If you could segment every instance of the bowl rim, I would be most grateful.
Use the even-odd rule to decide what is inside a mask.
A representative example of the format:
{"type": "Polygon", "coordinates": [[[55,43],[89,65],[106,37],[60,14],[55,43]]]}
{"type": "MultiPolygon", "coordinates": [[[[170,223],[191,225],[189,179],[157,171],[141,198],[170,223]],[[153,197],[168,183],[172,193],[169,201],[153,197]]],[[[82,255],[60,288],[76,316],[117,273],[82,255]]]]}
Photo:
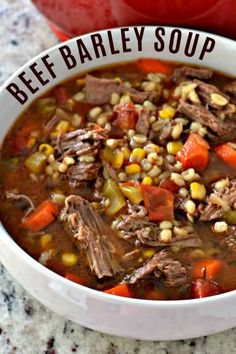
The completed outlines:
{"type": "MultiPolygon", "coordinates": [[[[6,243],[19,258],[24,262],[42,275],[49,279],[67,287],[79,291],[86,296],[87,295],[101,301],[108,301],[111,303],[115,303],[119,305],[125,305],[143,307],[160,307],[164,308],[185,307],[190,307],[199,304],[203,304],[214,303],[218,301],[223,301],[236,296],[236,290],[234,290],[220,294],[208,297],[196,299],[172,300],[151,300],[135,298],[130,298],[107,294],[107,293],[81,285],[67,279],[46,267],[41,264],[20,247],[7,231],[0,220],[0,237],[2,244],[6,243]]],[[[75,41],[80,38],[85,38],[95,33],[104,33],[109,30],[113,32],[119,31],[122,27],[108,28],[108,29],[91,32],[75,37],[63,42],[61,42],[39,53],[28,61],[14,72],[0,87],[0,96],[3,91],[19,73],[35,61],[39,59],[44,55],[48,54],[58,49],[62,45],[73,43],[75,41]]],[[[171,26],[159,25],[162,27],[170,29],[168,30],[179,29],[185,32],[186,31],[208,35],[230,44],[236,46],[236,42],[232,39],[205,31],[192,29],[187,27],[175,26],[171,26]]],[[[138,26],[128,26],[124,28],[144,27],[148,29],[159,27],[157,25],[150,25],[144,26],[140,25],[138,26]]],[[[27,107],[22,107],[21,113],[29,107],[31,103],[25,106],[27,107]]],[[[64,80],[68,80],[75,75],[72,75],[64,80]]],[[[53,87],[53,85],[49,88],[45,89],[45,91],[49,90],[53,87]]],[[[1,148],[2,141],[1,140],[0,146],[1,148]]],[[[33,102],[37,97],[32,100],[33,102]]],[[[100,68],[101,66],[95,67],[100,68]]]]}

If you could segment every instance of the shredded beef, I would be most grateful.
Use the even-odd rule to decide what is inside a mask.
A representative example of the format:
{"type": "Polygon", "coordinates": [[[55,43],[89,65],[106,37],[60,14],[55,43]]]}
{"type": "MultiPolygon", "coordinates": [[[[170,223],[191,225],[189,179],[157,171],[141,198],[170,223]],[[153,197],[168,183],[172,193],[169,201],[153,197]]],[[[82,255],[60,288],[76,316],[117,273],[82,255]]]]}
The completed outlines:
{"type": "Polygon", "coordinates": [[[221,234],[220,241],[221,245],[227,247],[230,251],[231,252],[236,254],[236,226],[228,226],[227,231],[223,237],[221,234]]]}
{"type": "Polygon", "coordinates": [[[65,199],[65,206],[61,213],[61,220],[65,222],[69,228],[77,242],[78,247],[85,250],[90,269],[96,274],[98,278],[111,277],[114,275],[123,271],[123,267],[120,265],[121,247],[115,236],[113,238],[112,230],[103,221],[99,214],[95,212],[88,201],[78,196],[72,195],[65,199]]]}
{"type": "Polygon", "coordinates": [[[138,119],[136,125],[136,130],[137,132],[146,136],[147,136],[149,131],[150,125],[149,119],[150,117],[150,111],[146,108],[142,108],[139,113],[138,119]]]}
{"type": "Polygon", "coordinates": [[[68,168],[66,176],[69,179],[73,181],[79,181],[77,182],[86,181],[90,181],[98,177],[99,171],[99,170],[102,165],[100,162],[88,163],[81,163],[80,161],[80,163],[73,165],[72,166],[68,168]]]}
{"type": "Polygon", "coordinates": [[[110,163],[106,162],[103,163],[103,164],[108,173],[110,177],[111,178],[116,181],[118,182],[119,181],[117,175],[116,171],[113,168],[110,163]]]}
{"type": "Polygon", "coordinates": [[[160,95],[157,91],[140,91],[136,89],[133,88],[127,89],[127,94],[128,92],[132,100],[136,103],[141,104],[146,100],[151,101],[157,103],[158,99],[159,99],[160,95]]]}
{"type": "Polygon", "coordinates": [[[175,69],[173,73],[172,78],[173,81],[178,83],[182,81],[185,81],[192,78],[197,78],[202,80],[206,80],[211,78],[213,74],[213,71],[209,69],[200,69],[191,67],[183,66],[175,69]]]}
{"type": "Polygon", "coordinates": [[[35,207],[33,201],[29,197],[24,194],[20,194],[18,190],[14,190],[10,191],[6,191],[5,195],[6,199],[12,200],[17,202],[20,208],[22,208],[24,211],[25,209],[25,216],[26,216],[34,210],[35,210],[35,207]]]}
{"type": "Polygon", "coordinates": [[[103,129],[99,130],[79,129],[74,131],[73,131],[66,134],[62,135],[58,141],[57,150],[63,157],[69,155],[74,155],[78,156],[85,155],[90,155],[95,156],[97,153],[101,142],[107,138],[107,130],[103,129]]]}
{"type": "Polygon", "coordinates": [[[93,193],[95,200],[101,201],[104,198],[102,193],[102,189],[104,181],[104,179],[102,175],[100,175],[102,174],[98,175],[94,184],[94,193],[93,193]]]}
{"type": "Polygon", "coordinates": [[[145,245],[157,247],[162,246],[168,246],[177,245],[183,247],[201,247],[202,243],[199,237],[193,228],[191,228],[191,224],[189,222],[185,222],[178,228],[183,228],[187,231],[182,235],[175,233],[175,229],[171,230],[173,234],[171,239],[167,241],[163,241],[160,236],[161,231],[158,225],[150,223],[143,224],[139,229],[135,231],[135,235],[140,242],[145,245]]]}
{"type": "Polygon", "coordinates": [[[211,221],[219,218],[223,215],[224,211],[231,210],[229,209],[233,206],[236,201],[236,179],[232,179],[227,187],[223,188],[219,191],[214,190],[214,184],[212,185],[213,193],[212,192],[208,198],[207,197],[206,203],[201,203],[199,206],[199,211],[201,215],[200,218],[201,221],[211,221]]]}
{"type": "Polygon", "coordinates": [[[232,120],[228,120],[224,121],[217,117],[206,108],[200,105],[196,105],[190,104],[183,100],[180,100],[180,103],[177,109],[186,116],[193,121],[199,122],[204,126],[208,128],[208,135],[210,140],[214,143],[218,143],[229,140],[231,138],[236,134],[235,130],[236,128],[236,123],[232,120]]]}
{"type": "Polygon", "coordinates": [[[186,230],[184,235],[176,235],[173,228],[173,236],[171,240],[164,242],[160,237],[161,230],[159,224],[150,222],[148,221],[146,209],[142,206],[135,206],[129,203],[128,214],[122,215],[119,217],[119,221],[116,227],[118,231],[118,235],[122,238],[129,242],[134,244],[138,241],[144,245],[157,247],[161,246],[165,246],[178,245],[184,247],[199,247],[202,243],[199,237],[192,227],[191,223],[187,221],[183,222],[179,221],[180,225],[179,227],[183,228],[186,230]]]}
{"type": "Polygon", "coordinates": [[[127,277],[124,281],[129,281],[127,282],[131,284],[135,284],[140,281],[141,281],[157,271],[157,275],[159,279],[161,272],[161,276],[164,276],[164,280],[165,284],[169,287],[178,287],[187,283],[187,274],[186,269],[182,266],[180,262],[174,259],[166,250],[162,250],[154,255],[152,258],[139,268],[134,270],[132,274],[127,277]]]}

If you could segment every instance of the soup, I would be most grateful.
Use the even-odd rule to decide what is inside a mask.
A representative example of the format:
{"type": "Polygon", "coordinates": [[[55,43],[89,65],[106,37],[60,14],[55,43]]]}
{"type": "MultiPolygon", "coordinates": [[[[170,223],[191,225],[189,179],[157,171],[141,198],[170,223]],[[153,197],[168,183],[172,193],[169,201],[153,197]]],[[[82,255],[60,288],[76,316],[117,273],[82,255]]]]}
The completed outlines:
{"type": "Polygon", "coordinates": [[[0,213],[1,221],[14,240],[28,253],[45,266],[72,281],[107,293],[121,296],[155,300],[167,300],[197,298],[209,296],[236,289],[236,81],[212,70],[149,59],[141,59],[135,62],[121,64],[96,70],[63,83],[35,101],[17,120],[6,136],[1,148],[0,165],[1,171],[0,180],[1,196],[0,213]]]}

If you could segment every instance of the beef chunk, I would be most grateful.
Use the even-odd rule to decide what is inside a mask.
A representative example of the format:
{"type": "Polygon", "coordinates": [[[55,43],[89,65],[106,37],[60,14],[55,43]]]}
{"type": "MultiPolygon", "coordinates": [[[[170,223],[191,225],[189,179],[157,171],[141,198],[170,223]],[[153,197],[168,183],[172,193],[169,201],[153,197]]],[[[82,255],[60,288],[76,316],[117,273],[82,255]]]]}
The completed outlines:
{"type": "Polygon", "coordinates": [[[165,284],[169,287],[178,287],[187,283],[187,274],[186,269],[182,266],[180,262],[174,259],[165,249],[161,251],[156,253],[152,258],[139,268],[133,271],[133,273],[128,277],[127,277],[126,281],[131,284],[137,284],[137,282],[141,281],[151,275],[153,272],[157,274],[159,279],[161,272],[161,276],[163,276],[165,284]]]}
{"type": "Polygon", "coordinates": [[[28,196],[24,194],[20,194],[18,190],[14,190],[10,191],[6,191],[5,195],[6,199],[8,199],[16,202],[17,206],[21,209],[25,211],[25,215],[23,216],[26,216],[34,210],[35,210],[35,207],[33,201],[28,196]]]}
{"type": "Polygon", "coordinates": [[[103,221],[99,214],[95,212],[88,201],[76,195],[71,195],[65,199],[65,206],[61,213],[61,220],[66,223],[76,240],[77,244],[80,249],[85,250],[89,266],[92,272],[96,274],[98,278],[111,277],[114,275],[123,271],[122,267],[119,260],[123,250],[122,250],[117,238],[113,235],[112,231],[103,221]]]}
{"type": "Polygon", "coordinates": [[[213,191],[207,199],[206,203],[203,203],[199,205],[199,211],[201,215],[200,218],[201,221],[211,221],[217,219],[218,219],[223,216],[224,211],[227,211],[231,209],[236,201],[236,179],[232,179],[227,187],[223,188],[219,191],[214,190],[214,183],[212,186],[213,191]]]}
{"type": "Polygon", "coordinates": [[[227,105],[223,107],[216,104],[212,101],[211,95],[214,93],[216,93],[224,97],[229,103],[230,98],[225,94],[219,90],[216,86],[210,84],[206,84],[206,83],[196,79],[192,81],[197,84],[196,90],[198,94],[205,104],[206,104],[218,110],[225,110],[225,109],[228,104],[227,105]]]}
{"type": "Polygon", "coordinates": [[[199,122],[204,126],[208,128],[208,135],[212,142],[217,144],[221,142],[226,141],[232,138],[236,134],[235,130],[236,126],[236,122],[232,120],[228,120],[224,121],[217,117],[207,109],[200,105],[196,105],[190,104],[183,100],[180,100],[180,103],[177,109],[186,116],[193,121],[199,122]]]}
{"type": "Polygon", "coordinates": [[[74,131],[73,131],[63,135],[58,139],[57,144],[57,150],[63,157],[69,155],[74,155],[78,156],[85,155],[90,155],[95,156],[97,153],[101,142],[107,138],[107,130],[103,129],[99,130],[79,129],[74,131]]]}
{"type": "Polygon", "coordinates": [[[146,100],[148,100],[156,102],[159,97],[159,93],[155,91],[156,92],[150,92],[140,91],[136,89],[127,87],[124,83],[120,83],[115,80],[94,77],[90,75],[86,75],[85,84],[86,102],[93,104],[104,104],[110,102],[111,94],[115,92],[120,94],[129,93],[132,100],[136,103],[142,104],[146,100]]]}
{"type": "Polygon", "coordinates": [[[224,87],[224,91],[230,94],[235,97],[236,97],[236,80],[234,81],[229,84],[228,84],[224,87]]]}
{"type": "Polygon", "coordinates": [[[67,172],[66,177],[74,182],[77,181],[79,182],[84,181],[89,181],[94,179],[98,177],[99,170],[102,165],[100,162],[88,163],[83,163],[79,163],[74,165],[69,168],[68,168],[67,172]]]}
{"type": "Polygon", "coordinates": [[[168,246],[177,245],[183,247],[201,247],[202,243],[199,237],[189,222],[179,222],[179,226],[173,228],[172,233],[172,238],[164,240],[161,236],[161,230],[158,224],[147,223],[142,225],[139,229],[134,232],[137,238],[142,244],[155,247],[162,246],[168,246]]]}
{"type": "Polygon", "coordinates": [[[126,92],[127,91],[127,87],[124,83],[120,83],[114,80],[107,79],[94,77],[90,75],[86,75],[85,84],[86,101],[89,103],[94,104],[102,104],[109,103],[111,95],[114,91],[121,94],[126,92]]]}
{"type": "Polygon", "coordinates": [[[229,249],[229,251],[236,254],[236,227],[234,226],[228,226],[227,231],[222,238],[222,234],[220,237],[220,241],[221,245],[229,249]]]}
{"type": "Polygon", "coordinates": [[[173,74],[172,79],[173,81],[179,83],[179,82],[188,80],[193,78],[197,78],[202,80],[206,80],[211,78],[213,74],[213,71],[209,69],[200,69],[191,67],[183,66],[175,69],[173,74]]]}
{"type": "Polygon", "coordinates": [[[132,100],[136,103],[141,104],[146,100],[148,100],[156,103],[158,100],[160,96],[159,92],[155,91],[149,91],[151,92],[145,91],[140,91],[136,89],[132,88],[128,89],[127,90],[132,100]]]}
{"type": "Polygon", "coordinates": [[[56,154],[60,162],[64,157],[69,156],[73,157],[75,161],[74,165],[69,167],[65,176],[70,180],[70,184],[73,186],[79,185],[81,181],[90,181],[98,177],[99,170],[102,165],[102,162],[96,162],[96,158],[97,156],[103,140],[107,139],[107,130],[103,129],[97,130],[79,129],[63,135],[58,139],[56,149],[56,154]],[[95,157],[95,162],[88,163],[79,161],[81,160],[79,158],[83,155],[89,155],[95,157]]]}
{"type": "Polygon", "coordinates": [[[179,226],[173,229],[173,237],[169,240],[163,240],[160,236],[161,230],[158,223],[152,223],[148,221],[146,209],[142,206],[135,206],[130,203],[128,210],[128,214],[122,215],[119,217],[119,221],[116,227],[119,233],[119,236],[127,241],[134,244],[138,242],[144,245],[157,247],[161,246],[165,246],[178,245],[184,247],[197,247],[201,246],[201,241],[199,237],[193,228],[190,222],[183,222],[179,221],[179,226]]]}
{"type": "Polygon", "coordinates": [[[150,117],[150,111],[148,109],[144,108],[142,108],[139,113],[138,119],[136,125],[136,131],[139,133],[147,136],[149,131],[150,125],[149,119],[150,117]]]}

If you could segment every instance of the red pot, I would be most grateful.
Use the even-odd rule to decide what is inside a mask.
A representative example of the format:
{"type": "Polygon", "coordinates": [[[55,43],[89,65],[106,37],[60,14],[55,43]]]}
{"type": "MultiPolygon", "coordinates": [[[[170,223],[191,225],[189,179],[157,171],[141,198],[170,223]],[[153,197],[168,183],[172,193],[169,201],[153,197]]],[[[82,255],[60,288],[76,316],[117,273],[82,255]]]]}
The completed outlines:
{"type": "Polygon", "coordinates": [[[63,39],[94,31],[113,27],[122,26],[148,24],[159,24],[185,26],[186,27],[200,29],[216,33],[236,39],[236,1],[234,0],[166,0],[67,0],[33,0],[38,9],[48,18],[52,26],[59,36],[63,39]]]}

